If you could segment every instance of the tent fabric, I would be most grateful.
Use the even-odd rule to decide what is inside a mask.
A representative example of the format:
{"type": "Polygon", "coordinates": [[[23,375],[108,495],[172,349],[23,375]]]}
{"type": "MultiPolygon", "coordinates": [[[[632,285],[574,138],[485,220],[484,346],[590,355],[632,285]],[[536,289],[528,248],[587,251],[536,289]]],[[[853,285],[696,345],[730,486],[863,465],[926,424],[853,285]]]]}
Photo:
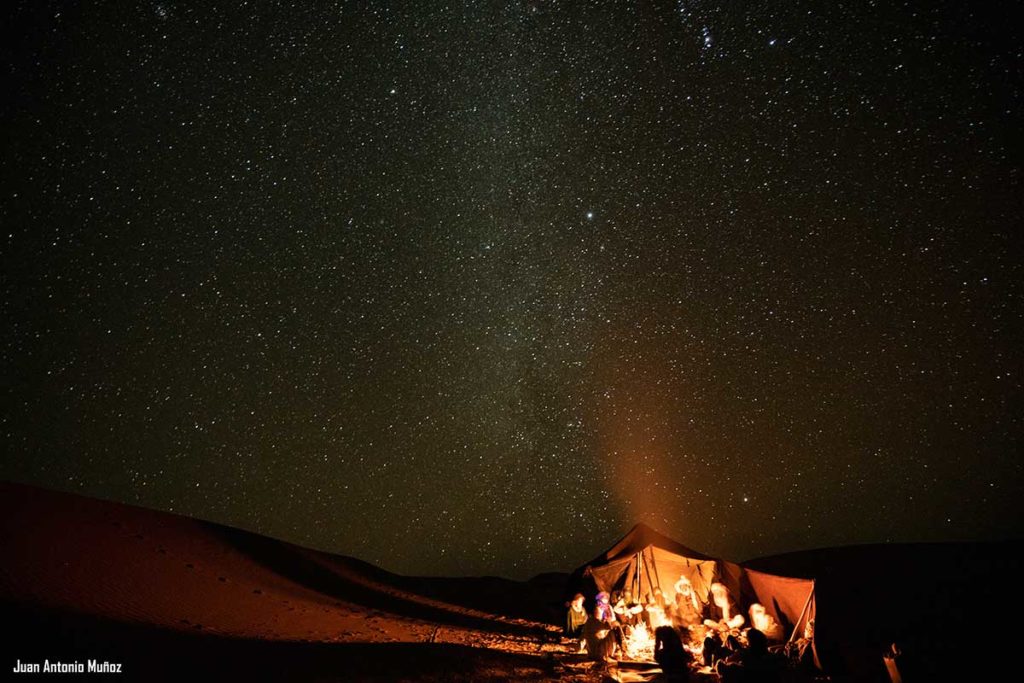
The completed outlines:
{"type": "Polygon", "coordinates": [[[778,576],[745,568],[744,575],[750,587],[750,603],[755,601],[765,606],[767,612],[786,628],[800,636],[807,621],[814,618],[813,600],[814,586],[813,580],[778,576]]]}
{"type": "Polygon", "coordinates": [[[647,547],[638,553],[609,561],[603,565],[590,565],[590,575],[599,591],[628,591],[636,597],[643,597],[660,589],[668,601],[674,600],[675,594],[674,586],[681,576],[687,576],[699,597],[705,599],[716,574],[716,561],[704,560],[685,557],[656,547],[647,547]]]}
{"type": "Polygon", "coordinates": [[[650,546],[660,548],[684,557],[699,560],[712,560],[716,559],[687,547],[644,524],[637,524],[621,539],[607,551],[596,558],[588,564],[593,565],[603,564],[611,560],[633,555],[650,546]]]}
{"type": "Polygon", "coordinates": [[[630,557],[622,558],[597,567],[591,567],[589,575],[593,577],[595,584],[599,590],[610,592],[624,589],[626,582],[626,575],[634,561],[634,557],[630,557]]]}
{"type": "Polygon", "coordinates": [[[706,601],[711,583],[717,575],[718,560],[688,547],[643,524],[638,524],[609,549],[575,572],[574,577],[586,576],[592,579],[597,589],[607,591],[628,590],[640,597],[660,588],[668,601],[674,599],[674,585],[683,574],[690,580],[701,600],[706,601]]]}
{"type": "Polygon", "coordinates": [[[655,566],[660,578],[660,586],[667,601],[675,601],[675,585],[682,575],[690,581],[698,598],[703,602],[710,591],[710,587],[716,576],[716,562],[712,560],[701,560],[688,557],[684,557],[660,548],[654,548],[649,551],[653,557],[655,566]]]}

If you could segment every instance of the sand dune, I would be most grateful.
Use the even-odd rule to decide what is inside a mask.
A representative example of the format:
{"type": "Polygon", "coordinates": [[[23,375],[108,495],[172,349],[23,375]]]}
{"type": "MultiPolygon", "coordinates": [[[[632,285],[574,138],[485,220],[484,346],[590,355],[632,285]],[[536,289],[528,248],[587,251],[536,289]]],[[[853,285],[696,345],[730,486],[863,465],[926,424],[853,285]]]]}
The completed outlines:
{"type": "Polygon", "coordinates": [[[255,678],[314,678],[320,680],[448,680],[510,677],[518,680],[547,678],[559,664],[553,657],[564,652],[556,627],[544,623],[544,604],[558,601],[564,577],[546,577],[531,583],[492,578],[430,579],[396,576],[359,560],[322,553],[247,532],[189,518],[15,484],[0,484],[3,513],[0,541],[5,557],[0,573],[0,593],[7,625],[20,633],[7,652],[9,660],[108,658],[146,679],[244,670],[255,678]]]}

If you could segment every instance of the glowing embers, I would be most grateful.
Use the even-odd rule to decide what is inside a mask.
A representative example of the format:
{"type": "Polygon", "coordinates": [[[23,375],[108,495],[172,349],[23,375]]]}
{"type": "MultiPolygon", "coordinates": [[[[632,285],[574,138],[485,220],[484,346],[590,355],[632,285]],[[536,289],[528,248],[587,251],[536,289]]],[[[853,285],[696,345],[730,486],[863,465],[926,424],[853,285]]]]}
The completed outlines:
{"type": "Polygon", "coordinates": [[[625,659],[635,661],[654,661],[654,652],[655,640],[645,624],[641,622],[631,627],[626,627],[626,632],[623,642],[623,652],[625,659]]]}

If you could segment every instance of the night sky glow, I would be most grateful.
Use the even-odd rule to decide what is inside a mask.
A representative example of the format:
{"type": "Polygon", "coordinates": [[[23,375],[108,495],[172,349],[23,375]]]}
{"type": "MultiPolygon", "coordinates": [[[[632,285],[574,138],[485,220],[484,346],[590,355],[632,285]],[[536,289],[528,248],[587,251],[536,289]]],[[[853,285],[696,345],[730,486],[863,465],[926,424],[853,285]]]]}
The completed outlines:
{"type": "Polygon", "coordinates": [[[293,3],[81,3],[27,1],[4,3],[3,190],[3,454],[0,477],[204,518],[362,559],[402,573],[528,575],[574,568],[642,519],[697,549],[738,560],[802,548],[863,542],[986,539],[1021,536],[1022,444],[1022,37],[1010,2],[651,2],[293,3]]]}

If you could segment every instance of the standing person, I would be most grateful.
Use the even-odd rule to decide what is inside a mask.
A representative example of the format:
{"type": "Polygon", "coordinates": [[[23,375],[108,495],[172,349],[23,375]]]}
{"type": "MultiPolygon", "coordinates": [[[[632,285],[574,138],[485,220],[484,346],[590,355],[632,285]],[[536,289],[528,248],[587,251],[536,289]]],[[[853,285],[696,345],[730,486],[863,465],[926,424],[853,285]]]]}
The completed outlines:
{"type": "Polygon", "coordinates": [[[578,643],[580,653],[584,651],[585,643],[583,636],[584,627],[588,619],[588,615],[584,607],[584,597],[581,593],[577,593],[570,602],[564,627],[564,632],[565,636],[578,643]]]}

